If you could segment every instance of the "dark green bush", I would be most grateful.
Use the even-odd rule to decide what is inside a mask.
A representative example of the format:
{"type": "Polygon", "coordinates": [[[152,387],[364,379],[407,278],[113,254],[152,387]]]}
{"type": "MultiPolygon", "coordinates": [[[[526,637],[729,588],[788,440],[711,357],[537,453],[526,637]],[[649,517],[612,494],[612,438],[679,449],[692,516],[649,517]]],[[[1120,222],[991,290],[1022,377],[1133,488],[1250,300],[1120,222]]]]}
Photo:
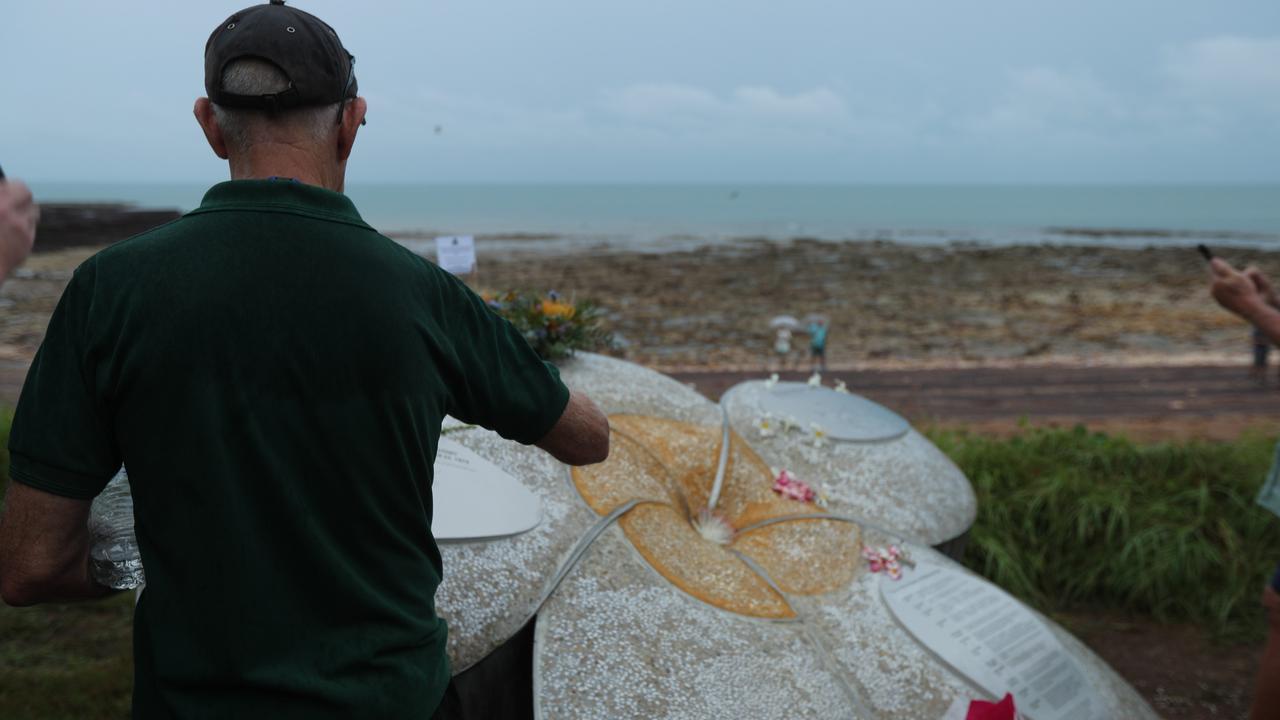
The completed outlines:
{"type": "Polygon", "coordinates": [[[1029,429],[1005,440],[951,431],[932,432],[931,437],[963,470],[974,484],[980,507],[965,558],[966,565],[1045,611],[1100,607],[1149,615],[1161,620],[1195,621],[1219,633],[1255,626],[1261,589],[1280,558],[1280,519],[1253,502],[1272,458],[1274,439],[1251,435],[1233,443],[1187,442],[1142,445],[1078,427],[1072,430],[1029,429]]]}

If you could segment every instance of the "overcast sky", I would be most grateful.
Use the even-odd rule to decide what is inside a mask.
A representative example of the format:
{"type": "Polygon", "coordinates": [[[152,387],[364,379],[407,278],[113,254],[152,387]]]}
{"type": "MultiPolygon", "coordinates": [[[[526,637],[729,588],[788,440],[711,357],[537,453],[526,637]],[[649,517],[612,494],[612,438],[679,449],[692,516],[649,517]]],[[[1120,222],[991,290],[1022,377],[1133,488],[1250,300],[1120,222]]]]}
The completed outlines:
{"type": "MultiPolygon", "coordinates": [[[[1280,3],[1275,0],[1006,0],[875,2],[856,0],[653,0],[626,2],[592,0],[384,1],[297,0],[294,4],[329,21],[353,55],[370,112],[349,171],[354,181],[423,182],[1280,182],[1280,3]]],[[[0,161],[8,173],[39,181],[216,181],[226,170],[208,151],[190,113],[192,100],[203,93],[202,47],[210,31],[244,1],[8,1],[0,25],[0,161]]]]}

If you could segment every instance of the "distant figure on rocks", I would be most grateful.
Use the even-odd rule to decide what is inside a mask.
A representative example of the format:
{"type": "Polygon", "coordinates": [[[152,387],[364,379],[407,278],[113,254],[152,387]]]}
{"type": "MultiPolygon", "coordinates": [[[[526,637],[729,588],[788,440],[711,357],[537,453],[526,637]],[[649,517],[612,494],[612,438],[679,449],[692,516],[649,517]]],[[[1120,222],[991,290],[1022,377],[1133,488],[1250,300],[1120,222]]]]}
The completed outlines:
{"type": "Polygon", "coordinates": [[[791,351],[791,345],[792,333],[790,329],[786,327],[779,327],[776,333],[774,349],[779,358],[780,369],[787,370],[791,351]]]}
{"type": "Polygon", "coordinates": [[[1265,378],[1268,365],[1268,360],[1271,347],[1271,342],[1267,337],[1258,327],[1254,326],[1252,330],[1253,356],[1252,376],[1260,383],[1265,383],[1265,378]]]}
{"type": "MultiPolygon", "coordinates": [[[[1257,334],[1273,343],[1280,342],[1280,299],[1269,279],[1259,270],[1251,267],[1241,272],[1220,258],[1212,258],[1211,265],[1213,276],[1211,294],[1220,305],[1254,325],[1256,351],[1258,342],[1257,334]]],[[[1268,640],[1261,660],[1250,719],[1280,718],[1280,566],[1269,583],[1264,589],[1262,603],[1267,612],[1269,625],[1268,640]]],[[[1280,451],[1259,496],[1258,503],[1280,515],[1280,451]]]]}
{"type": "Polygon", "coordinates": [[[811,361],[814,371],[821,372],[826,372],[825,350],[829,325],[825,319],[820,319],[808,325],[808,332],[810,336],[810,349],[811,361]]]}
{"type": "Polygon", "coordinates": [[[18,266],[24,262],[32,249],[39,217],[39,210],[33,199],[30,189],[21,181],[4,179],[0,172],[0,284],[18,266]]]}

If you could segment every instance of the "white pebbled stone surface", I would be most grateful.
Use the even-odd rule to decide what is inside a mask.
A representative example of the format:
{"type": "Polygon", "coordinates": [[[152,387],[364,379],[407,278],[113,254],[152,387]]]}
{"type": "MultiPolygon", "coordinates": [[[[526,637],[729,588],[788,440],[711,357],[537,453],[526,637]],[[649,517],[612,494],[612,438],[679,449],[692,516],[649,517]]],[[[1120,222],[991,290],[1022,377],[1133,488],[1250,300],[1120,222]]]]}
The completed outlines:
{"type": "MultiPolygon", "coordinates": [[[[719,610],[678,589],[648,565],[614,523],[589,548],[539,612],[534,654],[535,696],[538,718],[896,718],[936,720],[955,699],[983,696],[923,648],[892,618],[877,589],[878,576],[859,568],[852,581],[834,592],[813,596],[787,595],[799,618],[789,622],[759,620],[719,610]]],[[[573,488],[566,468],[539,450],[506,441],[487,431],[471,427],[448,434],[512,474],[540,497],[546,519],[525,535],[488,542],[441,544],[446,574],[437,597],[438,610],[450,623],[449,652],[455,674],[483,657],[520,629],[577,542],[598,519],[573,488]]],[[[680,383],[636,365],[583,353],[561,365],[565,382],[591,396],[608,413],[637,413],[701,423],[719,423],[720,409],[680,383]]],[[[909,466],[906,478],[930,472],[954,483],[935,482],[936,503],[945,503],[953,490],[968,498],[970,510],[958,533],[972,523],[972,492],[961,474],[927,441],[912,430],[892,448],[853,445],[820,449],[779,442],[775,451],[787,449],[814,470],[829,466],[837,449],[841,461],[876,467],[875,477],[889,477],[909,466]]],[[[1045,620],[1077,660],[1113,718],[1156,718],[1155,714],[1122,679],[1066,632],[1045,620]]],[[[825,485],[835,513],[846,512],[904,530],[937,521],[931,512],[898,514],[861,501],[854,484],[870,482],[859,473],[825,485]]],[[[752,417],[734,428],[769,461],[773,443],[758,436],[752,417]]],[[[908,543],[912,556],[952,567],[959,566],[930,549],[908,543]]],[[[880,546],[891,541],[870,531],[865,542],[880,546]]],[[[807,480],[799,464],[787,465],[807,480]]]]}
{"type": "Polygon", "coordinates": [[[585,393],[607,414],[621,413],[646,415],[694,423],[719,425],[722,421],[719,409],[695,390],[665,375],[636,364],[597,354],[580,352],[570,358],[556,362],[560,370],[562,380],[571,388],[585,393]]]}
{"type": "MultiPolygon", "coordinates": [[[[846,587],[823,596],[789,597],[804,623],[812,625],[866,704],[879,716],[911,720],[937,720],[954,699],[984,698],[983,692],[958,675],[917,643],[895,620],[879,593],[880,575],[864,572],[846,587]]],[[[1091,695],[1114,720],[1155,720],[1159,717],[1131,687],[1100,659],[1059,626],[1039,614],[1035,614],[1063,643],[1082,669],[1090,685],[1091,695]]],[[[973,576],[977,576],[930,548],[908,544],[904,547],[913,559],[954,568],[973,576]]],[[[881,546],[893,541],[888,538],[868,533],[868,542],[881,546]]]]}
{"type": "Polygon", "coordinates": [[[566,560],[571,548],[598,519],[570,485],[567,467],[539,449],[503,439],[495,433],[477,427],[448,433],[448,437],[466,446],[512,475],[540,499],[543,516],[541,523],[530,531],[511,537],[477,542],[439,543],[443,564],[443,580],[436,593],[436,609],[449,624],[448,653],[454,675],[466,669],[513,636],[536,611],[536,606],[553,576],[566,560]]]}
{"type": "Polygon", "coordinates": [[[869,717],[857,712],[799,624],[764,621],[724,612],[689,597],[655,573],[630,545],[620,530],[613,526],[596,541],[539,616],[534,657],[536,717],[560,720],[620,718],[748,718],[768,720],[851,718],[869,717]]]}
{"type": "Polygon", "coordinates": [[[823,447],[813,447],[810,428],[787,431],[780,426],[782,418],[773,417],[773,437],[765,437],[756,425],[764,414],[759,400],[769,391],[764,381],[750,381],[733,387],[720,399],[733,427],[771,467],[786,469],[828,497],[830,513],[852,515],[933,546],[958,537],[970,528],[976,517],[977,503],[971,484],[957,466],[914,428],[898,439],[868,443],[827,441],[823,447]]]}

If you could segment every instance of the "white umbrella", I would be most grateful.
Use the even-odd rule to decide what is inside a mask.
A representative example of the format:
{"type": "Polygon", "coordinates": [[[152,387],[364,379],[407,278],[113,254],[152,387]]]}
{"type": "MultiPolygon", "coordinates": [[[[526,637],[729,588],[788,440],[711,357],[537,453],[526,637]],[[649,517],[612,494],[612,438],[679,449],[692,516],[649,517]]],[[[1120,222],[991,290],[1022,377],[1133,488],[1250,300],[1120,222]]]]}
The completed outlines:
{"type": "Polygon", "coordinates": [[[794,316],[788,315],[781,315],[773,318],[769,324],[771,328],[781,328],[794,329],[799,327],[800,323],[794,316]]]}

